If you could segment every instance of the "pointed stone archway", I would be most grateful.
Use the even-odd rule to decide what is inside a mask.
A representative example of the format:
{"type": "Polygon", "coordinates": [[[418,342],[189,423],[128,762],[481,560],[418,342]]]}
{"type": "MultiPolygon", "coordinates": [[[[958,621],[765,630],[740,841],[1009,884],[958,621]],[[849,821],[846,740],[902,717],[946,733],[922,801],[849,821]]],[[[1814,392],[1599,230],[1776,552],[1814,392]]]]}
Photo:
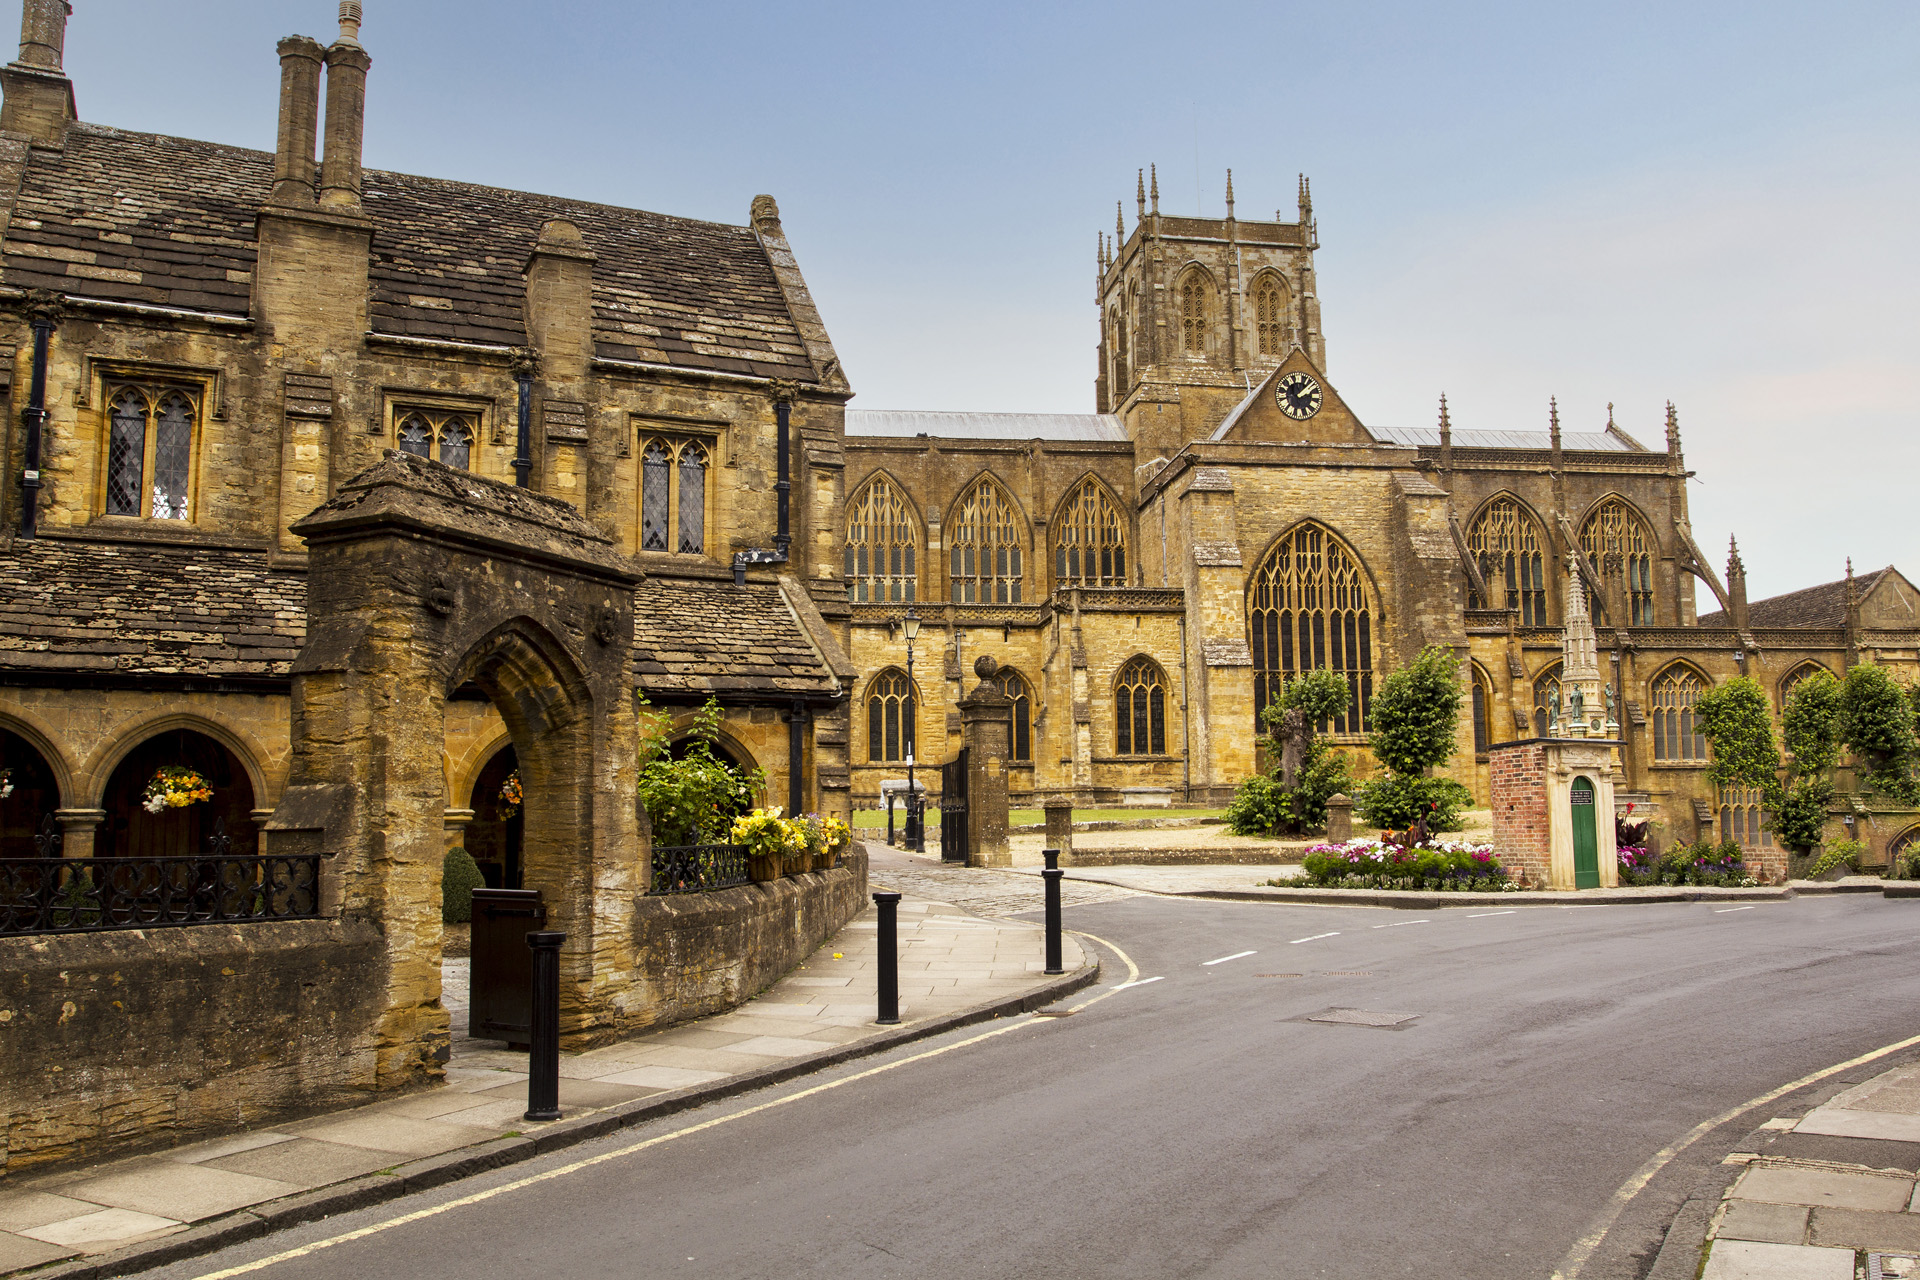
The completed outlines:
{"type": "Polygon", "coordinates": [[[524,884],[545,894],[549,927],[567,932],[561,972],[563,1037],[576,1038],[619,1023],[631,971],[633,899],[645,890],[643,846],[634,808],[637,734],[630,670],[636,568],[568,504],[392,450],[381,463],[342,484],[334,498],[292,527],[309,546],[308,640],[293,668],[292,764],[288,787],[267,829],[273,847],[324,851],[323,910],[378,923],[386,940],[385,1011],[376,1035],[376,1087],[391,1087],[445,1059],[450,1029],[440,1001],[440,878],[444,847],[444,704],[453,691],[470,681],[489,696],[507,723],[526,793],[522,850],[524,884]]]}

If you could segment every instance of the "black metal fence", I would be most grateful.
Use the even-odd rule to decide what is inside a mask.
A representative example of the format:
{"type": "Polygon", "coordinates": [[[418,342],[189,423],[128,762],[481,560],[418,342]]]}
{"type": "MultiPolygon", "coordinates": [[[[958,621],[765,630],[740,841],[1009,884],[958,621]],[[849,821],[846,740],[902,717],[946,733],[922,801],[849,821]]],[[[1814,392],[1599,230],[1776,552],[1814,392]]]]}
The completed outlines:
{"type": "Polygon", "coordinates": [[[653,850],[651,894],[696,893],[750,884],[748,849],[744,846],[728,844],[687,846],[655,846],[653,850]]]}
{"type": "Polygon", "coordinates": [[[294,856],[225,856],[76,858],[50,857],[0,859],[0,935],[83,932],[310,918],[319,916],[319,854],[294,856]]]}

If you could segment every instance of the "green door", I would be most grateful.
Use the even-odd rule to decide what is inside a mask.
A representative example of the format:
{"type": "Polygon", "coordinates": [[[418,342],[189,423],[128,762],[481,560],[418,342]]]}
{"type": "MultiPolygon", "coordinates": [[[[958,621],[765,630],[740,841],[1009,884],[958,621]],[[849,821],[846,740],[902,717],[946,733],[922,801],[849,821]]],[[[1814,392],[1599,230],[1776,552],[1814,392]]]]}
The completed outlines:
{"type": "Polygon", "coordinates": [[[1595,805],[1595,786],[1587,777],[1574,778],[1570,788],[1575,881],[1575,889],[1598,888],[1600,884],[1598,865],[1595,805]]]}

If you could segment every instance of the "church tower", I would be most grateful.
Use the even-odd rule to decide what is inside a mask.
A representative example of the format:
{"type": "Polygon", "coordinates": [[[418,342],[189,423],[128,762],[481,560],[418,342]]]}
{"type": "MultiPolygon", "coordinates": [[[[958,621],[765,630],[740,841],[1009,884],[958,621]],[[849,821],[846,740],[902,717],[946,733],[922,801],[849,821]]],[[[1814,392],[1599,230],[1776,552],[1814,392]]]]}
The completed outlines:
{"type": "Polygon", "coordinates": [[[1187,441],[1205,437],[1296,345],[1323,371],[1325,358],[1313,264],[1317,233],[1307,178],[1300,178],[1297,220],[1241,220],[1236,217],[1231,170],[1227,175],[1224,219],[1161,213],[1156,171],[1148,170],[1137,176],[1135,225],[1129,233],[1119,206],[1112,243],[1101,237],[1096,298],[1102,314],[1095,403],[1099,411],[1121,416],[1144,458],[1169,455],[1187,441]]]}

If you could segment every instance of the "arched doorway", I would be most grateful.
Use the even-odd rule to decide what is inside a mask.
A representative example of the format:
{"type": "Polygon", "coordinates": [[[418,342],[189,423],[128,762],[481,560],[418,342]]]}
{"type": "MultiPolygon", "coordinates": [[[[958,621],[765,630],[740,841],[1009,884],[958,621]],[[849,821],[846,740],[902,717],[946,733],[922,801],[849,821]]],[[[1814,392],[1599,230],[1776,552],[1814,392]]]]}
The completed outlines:
{"type": "Polygon", "coordinates": [[[257,833],[252,814],[256,799],[247,769],[229,749],[208,735],[186,729],[168,729],[141,743],[125,756],[109,778],[100,802],[106,814],[95,837],[96,857],[142,857],[191,856],[208,852],[217,824],[223,824],[232,855],[253,855],[257,850],[257,833]],[[187,769],[205,781],[212,797],[179,807],[165,806],[156,811],[148,809],[144,796],[157,774],[168,769],[187,769]]]}
{"type": "Polygon", "coordinates": [[[36,747],[25,738],[8,730],[0,729],[0,770],[4,770],[4,779],[0,782],[0,825],[0,858],[22,858],[39,856],[34,839],[45,820],[62,806],[56,775],[36,747]]]}
{"type": "Polygon", "coordinates": [[[509,779],[518,781],[518,756],[510,743],[496,752],[478,773],[468,805],[474,815],[465,832],[466,849],[477,864],[488,888],[523,888],[522,849],[523,803],[515,803],[508,788],[509,779]]]}

